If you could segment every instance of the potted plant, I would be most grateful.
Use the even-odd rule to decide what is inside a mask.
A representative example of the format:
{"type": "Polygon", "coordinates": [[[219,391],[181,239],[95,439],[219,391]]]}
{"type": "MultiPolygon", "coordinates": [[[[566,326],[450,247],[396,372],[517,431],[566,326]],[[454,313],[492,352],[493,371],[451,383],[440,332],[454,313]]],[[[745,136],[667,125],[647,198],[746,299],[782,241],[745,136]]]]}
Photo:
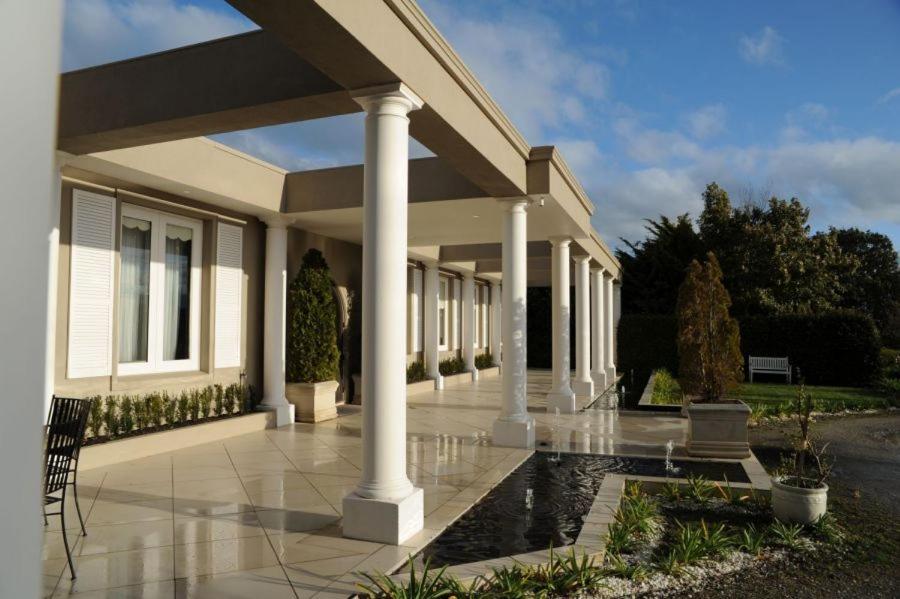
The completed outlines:
{"type": "Polygon", "coordinates": [[[745,403],[727,396],[743,379],[743,362],[740,350],[740,335],[737,321],[729,315],[730,297],[722,282],[722,271],[714,255],[710,252],[704,265],[694,260],[679,291],[677,308],[678,322],[679,382],[685,394],[685,411],[689,420],[687,450],[690,455],[726,458],[749,458],[748,421],[751,411],[745,403]]]}
{"type": "Polygon", "coordinates": [[[827,445],[818,449],[810,436],[810,416],[813,406],[812,398],[801,381],[795,402],[795,410],[799,428],[795,443],[795,451],[792,458],[781,468],[772,481],[772,505],[774,514],[779,520],[804,524],[815,523],[827,510],[827,497],[828,487],[825,481],[831,472],[831,465],[824,456],[827,445]]]}
{"type": "Polygon", "coordinates": [[[295,406],[296,420],[304,422],[317,422],[337,417],[336,404],[339,353],[337,343],[337,305],[334,298],[332,281],[327,263],[319,250],[311,249],[303,257],[301,267],[288,292],[287,319],[286,376],[286,399],[295,406]]]}

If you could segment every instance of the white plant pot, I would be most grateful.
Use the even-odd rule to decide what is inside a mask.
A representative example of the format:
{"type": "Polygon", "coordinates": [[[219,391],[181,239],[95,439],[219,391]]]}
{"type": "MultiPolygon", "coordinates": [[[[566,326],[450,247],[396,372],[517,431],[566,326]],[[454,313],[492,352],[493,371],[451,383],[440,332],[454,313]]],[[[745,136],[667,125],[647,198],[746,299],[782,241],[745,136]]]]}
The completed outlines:
{"type": "Polygon", "coordinates": [[[781,521],[805,524],[812,524],[827,512],[827,498],[828,486],[824,483],[818,488],[802,488],[786,484],[777,479],[773,478],[771,496],[774,515],[781,521]]]}
{"type": "Polygon", "coordinates": [[[285,387],[286,399],[295,406],[295,415],[296,421],[313,423],[337,418],[336,401],[336,393],[340,384],[336,381],[325,381],[316,383],[287,383],[285,387]]]}

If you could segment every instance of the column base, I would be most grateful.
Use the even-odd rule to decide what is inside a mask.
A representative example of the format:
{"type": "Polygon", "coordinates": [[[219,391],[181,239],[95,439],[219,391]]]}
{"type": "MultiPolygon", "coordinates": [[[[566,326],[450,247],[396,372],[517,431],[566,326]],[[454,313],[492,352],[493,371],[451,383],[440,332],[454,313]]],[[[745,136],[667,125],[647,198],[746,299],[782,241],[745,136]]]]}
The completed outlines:
{"type": "Polygon", "coordinates": [[[547,412],[552,413],[558,408],[560,413],[567,414],[575,413],[576,409],[576,401],[575,394],[571,389],[566,392],[552,392],[547,395],[547,412]]]}
{"type": "Polygon", "coordinates": [[[434,381],[434,389],[437,390],[443,390],[444,388],[444,380],[442,375],[438,374],[437,376],[433,377],[432,377],[434,381]]]}
{"type": "Polygon", "coordinates": [[[592,372],[591,376],[594,383],[595,390],[599,393],[603,392],[608,388],[606,373],[605,371],[601,372],[592,372]]]}
{"type": "Polygon", "coordinates": [[[413,488],[412,493],[401,499],[370,499],[362,497],[353,492],[343,498],[343,536],[351,538],[393,545],[399,545],[423,529],[424,525],[424,491],[420,488],[413,488]]]}
{"type": "Polygon", "coordinates": [[[616,380],[616,375],[617,375],[615,366],[608,366],[606,369],[606,375],[608,386],[614,384],[616,380]]]}
{"type": "Polygon", "coordinates": [[[496,446],[532,449],[535,444],[535,422],[533,417],[528,416],[524,421],[505,420],[501,417],[496,419],[493,424],[492,443],[496,446]]]}
{"type": "Polygon", "coordinates": [[[294,423],[295,419],[295,406],[286,402],[284,405],[273,405],[261,404],[257,406],[257,411],[268,411],[275,412],[276,427],[279,427],[294,423]]]}
{"type": "Polygon", "coordinates": [[[590,378],[589,380],[583,381],[577,380],[572,383],[573,390],[577,397],[593,399],[594,395],[594,383],[590,378]]]}
{"type": "Polygon", "coordinates": [[[472,382],[477,382],[479,379],[479,372],[477,368],[471,370],[471,374],[472,382]]]}

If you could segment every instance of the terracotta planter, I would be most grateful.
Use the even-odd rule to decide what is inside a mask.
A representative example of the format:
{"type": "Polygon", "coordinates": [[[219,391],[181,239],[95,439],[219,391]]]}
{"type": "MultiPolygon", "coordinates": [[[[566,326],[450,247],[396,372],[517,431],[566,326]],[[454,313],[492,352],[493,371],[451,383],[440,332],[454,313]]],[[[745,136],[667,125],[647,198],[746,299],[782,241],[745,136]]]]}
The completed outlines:
{"type": "Polygon", "coordinates": [[[738,459],[751,456],[748,437],[748,422],[751,411],[747,405],[737,399],[714,403],[691,403],[686,410],[689,423],[688,438],[686,447],[688,454],[693,456],[738,459]]]}
{"type": "Polygon", "coordinates": [[[786,484],[779,479],[773,478],[771,496],[774,515],[780,520],[786,522],[800,523],[805,525],[813,523],[827,512],[827,498],[828,486],[824,483],[818,488],[803,488],[786,484]]]}
{"type": "Polygon", "coordinates": [[[286,399],[295,406],[295,415],[296,421],[313,423],[337,418],[336,401],[336,393],[340,383],[336,381],[325,381],[316,383],[287,383],[285,387],[286,399]]]}

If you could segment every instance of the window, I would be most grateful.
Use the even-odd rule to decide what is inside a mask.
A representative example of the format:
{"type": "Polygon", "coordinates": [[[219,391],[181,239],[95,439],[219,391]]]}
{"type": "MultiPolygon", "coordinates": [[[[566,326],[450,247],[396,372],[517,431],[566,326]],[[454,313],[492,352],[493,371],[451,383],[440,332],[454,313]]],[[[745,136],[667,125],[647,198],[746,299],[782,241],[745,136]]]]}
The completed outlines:
{"type": "Polygon", "coordinates": [[[134,206],[123,203],[121,225],[119,287],[119,301],[118,372],[124,375],[151,372],[194,370],[198,368],[202,224],[198,221],[134,206]]]}
{"type": "Polygon", "coordinates": [[[447,350],[449,346],[449,292],[450,282],[448,278],[441,277],[439,281],[438,325],[439,345],[439,350],[447,350]]]}

